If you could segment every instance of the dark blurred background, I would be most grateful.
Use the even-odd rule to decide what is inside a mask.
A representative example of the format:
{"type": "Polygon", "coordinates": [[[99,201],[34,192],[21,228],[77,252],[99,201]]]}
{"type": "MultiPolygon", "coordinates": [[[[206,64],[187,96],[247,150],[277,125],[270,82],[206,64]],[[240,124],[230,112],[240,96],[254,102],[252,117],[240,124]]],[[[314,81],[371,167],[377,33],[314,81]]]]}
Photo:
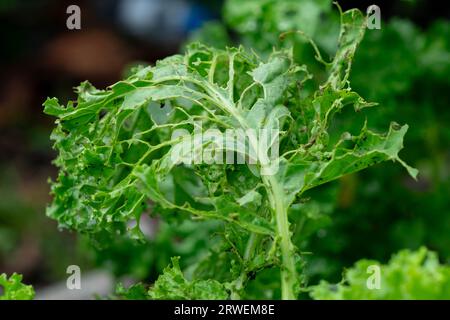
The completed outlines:
{"type": "MultiPolygon", "coordinates": [[[[84,250],[73,234],[67,231],[59,232],[56,223],[45,216],[45,206],[50,200],[47,178],[55,176],[56,170],[50,163],[55,156],[49,138],[53,119],[42,114],[42,103],[48,97],[58,96],[62,102],[75,98],[72,88],[87,79],[96,86],[102,88],[119,80],[136,63],[150,64],[158,59],[177,52],[190,33],[203,25],[205,21],[221,19],[222,1],[154,0],[103,0],[81,1],[41,0],[0,0],[1,45],[0,58],[0,273],[23,273],[27,282],[42,286],[64,278],[67,265],[76,264],[91,268],[96,268],[95,259],[88,250],[84,250]],[[81,30],[67,30],[66,25],[66,7],[76,3],[81,9],[81,30]]],[[[446,1],[376,1],[382,9],[383,20],[396,16],[410,20],[419,28],[425,30],[438,18],[449,19],[446,1]]],[[[339,1],[343,8],[359,7],[364,11],[373,2],[365,1],[339,1]]]]}

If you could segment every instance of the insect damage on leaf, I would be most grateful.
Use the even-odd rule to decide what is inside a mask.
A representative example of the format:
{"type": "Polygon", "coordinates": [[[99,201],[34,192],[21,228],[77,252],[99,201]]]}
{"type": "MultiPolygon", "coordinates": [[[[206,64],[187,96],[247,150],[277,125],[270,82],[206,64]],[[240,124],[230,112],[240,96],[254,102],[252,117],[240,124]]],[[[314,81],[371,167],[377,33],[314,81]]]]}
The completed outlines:
{"type": "MultiPolygon", "coordinates": [[[[218,49],[195,43],[187,46],[185,54],[172,56],[157,62],[155,66],[140,69],[128,78],[100,91],[86,82],[77,88],[78,100],[62,107],[56,98],[46,100],[44,112],[57,118],[52,137],[58,156],[54,162],[60,173],[52,185],[53,203],[48,207],[47,214],[58,221],[61,226],[102,239],[106,236],[125,235],[139,240],[144,237],[140,229],[141,215],[150,213],[168,221],[172,218],[221,221],[218,233],[222,239],[193,269],[193,280],[186,280],[175,258],[149,291],[148,298],[163,299],[245,298],[245,286],[264,270],[278,270],[281,299],[297,299],[302,286],[302,261],[300,253],[293,243],[289,217],[290,207],[298,203],[298,196],[307,190],[386,160],[399,161],[413,177],[418,172],[404,163],[398,156],[408,126],[391,125],[389,132],[383,135],[371,131],[365,126],[357,136],[342,132],[342,137],[336,144],[330,141],[328,131],[336,115],[345,107],[353,107],[356,112],[372,105],[351,89],[348,80],[354,53],[364,34],[366,20],[358,10],[342,12],[338,50],[328,70],[328,78],[312,92],[304,91],[301,85],[312,78],[307,66],[295,61],[292,48],[277,49],[268,58],[261,58],[244,47],[218,49]],[[213,130],[222,134],[228,130],[244,133],[247,148],[239,149],[220,144],[208,134],[198,135],[199,127],[203,133],[213,130]],[[232,155],[233,162],[186,161],[187,155],[212,149],[217,154],[232,155]],[[277,146],[276,157],[269,160],[268,154],[258,151],[262,145],[277,146]],[[248,133],[274,129],[277,135],[269,138],[248,133]],[[204,265],[225,270],[213,274],[205,272],[204,265]]],[[[142,295],[142,290],[135,289],[134,293],[142,295]]]]}

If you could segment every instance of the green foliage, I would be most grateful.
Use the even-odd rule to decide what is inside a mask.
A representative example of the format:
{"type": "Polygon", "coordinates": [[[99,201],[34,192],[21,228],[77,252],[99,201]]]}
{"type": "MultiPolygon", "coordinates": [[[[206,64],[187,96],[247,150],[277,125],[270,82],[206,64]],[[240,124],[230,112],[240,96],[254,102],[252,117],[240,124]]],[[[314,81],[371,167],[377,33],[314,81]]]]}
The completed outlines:
{"type": "Polygon", "coordinates": [[[22,275],[14,273],[8,278],[6,274],[0,274],[0,300],[32,300],[35,294],[34,290],[32,286],[23,284],[22,281],[22,275]]]}
{"type": "Polygon", "coordinates": [[[224,19],[227,25],[235,31],[241,36],[240,42],[258,51],[263,54],[271,51],[274,46],[276,47],[280,46],[279,35],[285,32],[289,32],[299,30],[304,33],[306,37],[314,39],[319,46],[323,46],[328,49],[327,52],[332,56],[336,48],[336,37],[339,32],[339,16],[332,11],[331,1],[327,0],[285,0],[281,1],[277,0],[255,0],[245,1],[245,4],[237,0],[230,0],[225,2],[224,13],[224,19]]]}
{"type": "Polygon", "coordinates": [[[326,228],[319,226],[320,233],[314,234],[299,246],[304,250],[315,252],[308,258],[311,282],[325,278],[335,282],[340,276],[342,268],[350,265],[362,257],[369,256],[385,262],[390,254],[404,248],[416,249],[422,245],[432,248],[447,262],[450,256],[450,240],[447,226],[450,225],[450,186],[448,176],[448,146],[450,142],[450,133],[447,129],[450,117],[447,106],[449,99],[444,88],[449,86],[449,78],[441,76],[450,68],[449,52],[450,24],[446,21],[436,21],[426,30],[421,30],[408,21],[393,19],[389,22],[384,22],[381,30],[368,31],[356,54],[350,80],[354,89],[366,98],[379,102],[380,107],[367,111],[369,125],[374,128],[382,129],[385,119],[401,119],[410,125],[406,142],[407,147],[403,156],[406,161],[419,167],[421,174],[417,182],[407,179],[402,171],[394,166],[382,165],[341,180],[335,200],[335,208],[328,216],[332,221],[326,228]]]}
{"type": "Polygon", "coordinates": [[[179,257],[172,257],[171,266],[166,267],[163,272],[151,288],[147,290],[144,285],[140,284],[133,285],[127,289],[120,285],[116,288],[116,293],[118,297],[128,299],[138,300],[147,299],[161,299],[178,300],[182,299],[189,300],[209,300],[213,299],[218,300],[223,300],[228,298],[229,294],[224,286],[216,280],[199,280],[187,281],[180,269],[179,261],[179,257]]]}
{"type": "Polygon", "coordinates": [[[190,282],[185,279],[180,269],[178,258],[176,257],[172,259],[172,266],[167,267],[162,275],[158,279],[148,293],[151,299],[225,299],[228,297],[228,293],[222,284],[214,280],[195,280],[190,282]]]}
{"type": "Polygon", "coordinates": [[[148,290],[143,284],[139,283],[133,285],[127,288],[126,288],[120,283],[116,286],[116,290],[114,298],[129,300],[147,300],[148,298],[148,290]]]}
{"type": "Polygon", "coordinates": [[[439,264],[439,260],[436,253],[427,250],[423,247],[416,251],[404,250],[394,255],[386,265],[381,265],[379,262],[371,260],[360,260],[351,268],[346,271],[340,284],[332,285],[323,280],[319,285],[311,288],[311,296],[315,299],[351,300],[362,299],[383,299],[396,300],[413,299],[450,299],[450,266],[439,264]],[[371,273],[369,267],[371,266],[379,266],[381,280],[379,289],[375,288],[369,289],[367,285],[367,281],[371,273]]]}
{"type": "MultiPolygon", "coordinates": [[[[311,284],[322,278],[337,281],[342,269],[364,256],[370,256],[385,262],[391,253],[404,248],[415,249],[424,244],[437,251],[445,260],[450,258],[450,240],[447,227],[450,223],[450,191],[448,146],[450,142],[448,99],[450,56],[450,25],[448,20],[437,20],[426,28],[419,29],[411,21],[395,18],[382,22],[381,30],[368,30],[355,55],[350,76],[350,81],[354,90],[367,99],[378,102],[380,107],[365,110],[368,126],[380,131],[384,130],[386,119],[400,120],[410,125],[404,159],[420,168],[421,174],[417,182],[408,179],[401,167],[384,164],[346,177],[338,182],[307,194],[309,201],[295,206],[293,217],[297,221],[295,241],[301,250],[314,253],[307,256],[307,271],[311,284]]],[[[294,59],[308,65],[308,71],[314,75],[313,81],[324,78],[324,71],[312,60],[318,51],[325,61],[334,53],[338,34],[338,17],[332,9],[331,1],[284,0],[246,1],[245,6],[238,1],[228,0],[224,9],[225,23],[214,37],[200,37],[202,31],[195,33],[198,38],[226,42],[228,38],[225,30],[230,29],[235,34],[234,43],[243,43],[251,47],[261,56],[271,55],[273,47],[292,46],[294,59]],[[308,15],[309,26],[301,26],[305,19],[297,19],[303,15],[308,15]],[[312,50],[309,42],[311,38],[315,40],[317,51],[312,50]],[[279,36],[284,33],[282,42],[279,36]]],[[[350,131],[358,128],[361,122],[346,111],[328,131],[331,137],[343,127],[350,131]]],[[[311,90],[306,83],[303,90],[311,90]]]]}
{"type": "Polygon", "coordinates": [[[166,266],[171,257],[176,256],[181,256],[180,262],[183,268],[193,265],[207,253],[209,247],[213,246],[216,241],[210,235],[217,230],[218,223],[211,221],[193,221],[187,220],[166,222],[160,219],[155,219],[150,221],[153,233],[141,241],[137,241],[129,238],[126,235],[114,237],[108,244],[103,243],[93,248],[92,243],[89,238],[84,239],[83,244],[83,250],[95,250],[94,258],[97,264],[110,268],[113,273],[118,277],[125,275],[139,280],[148,279],[152,281],[156,279],[166,266]]]}
{"type": "MultiPolygon", "coordinates": [[[[349,86],[349,79],[353,56],[365,32],[365,17],[357,9],[341,13],[341,29],[336,52],[332,60],[322,72],[326,77],[316,79],[307,66],[294,57],[296,49],[287,45],[261,58],[243,47],[218,49],[195,43],[187,46],[185,54],[172,56],[158,62],[156,66],[139,69],[128,78],[101,91],[86,82],[77,88],[78,100],[62,106],[55,97],[45,102],[45,113],[57,117],[57,126],[51,135],[59,154],[54,163],[60,168],[58,179],[52,183],[53,204],[48,208],[47,214],[58,221],[60,225],[90,235],[100,244],[109,242],[113,238],[123,236],[141,241],[145,238],[140,228],[141,217],[149,210],[153,216],[172,225],[184,220],[217,221],[214,231],[220,240],[189,270],[191,281],[186,280],[179,266],[178,258],[174,258],[149,291],[148,297],[154,299],[170,299],[239,298],[247,296],[246,287],[274,272],[279,273],[278,284],[267,290],[270,298],[280,294],[282,299],[296,299],[303,285],[303,259],[293,240],[296,236],[291,225],[294,209],[305,202],[304,193],[341,177],[387,160],[398,161],[415,179],[417,170],[406,165],[398,156],[408,127],[392,123],[387,134],[381,134],[369,129],[366,122],[360,128],[347,132],[337,125],[336,115],[350,108],[357,112],[376,105],[366,101],[349,86]],[[279,155],[268,164],[268,154],[250,152],[265,142],[260,136],[247,135],[250,148],[242,150],[244,159],[255,157],[255,164],[215,164],[183,162],[184,152],[193,139],[204,149],[216,142],[207,134],[199,137],[195,134],[200,120],[204,131],[214,129],[222,132],[228,129],[259,132],[263,129],[278,131],[279,155]],[[174,135],[177,129],[184,129],[184,136],[174,135]]],[[[131,294],[119,287],[119,295],[142,297],[142,287],[132,287],[131,294]]],[[[214,145],[216,154],[228,151],[226,145],[214,145]]]]}

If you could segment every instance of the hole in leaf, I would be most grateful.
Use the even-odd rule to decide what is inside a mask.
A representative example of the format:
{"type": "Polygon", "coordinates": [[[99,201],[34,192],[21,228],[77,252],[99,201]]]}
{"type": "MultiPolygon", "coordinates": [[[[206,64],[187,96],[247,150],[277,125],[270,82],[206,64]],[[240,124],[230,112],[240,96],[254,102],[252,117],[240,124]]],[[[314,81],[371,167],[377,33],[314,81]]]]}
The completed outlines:
{"type": "Polygon", "coordinates": [[[100,110],[99,114],[99,118],[100,120],[105,117],[106,113],[107,115],[107,110],[103,109],[101,110],[100,110]]]}

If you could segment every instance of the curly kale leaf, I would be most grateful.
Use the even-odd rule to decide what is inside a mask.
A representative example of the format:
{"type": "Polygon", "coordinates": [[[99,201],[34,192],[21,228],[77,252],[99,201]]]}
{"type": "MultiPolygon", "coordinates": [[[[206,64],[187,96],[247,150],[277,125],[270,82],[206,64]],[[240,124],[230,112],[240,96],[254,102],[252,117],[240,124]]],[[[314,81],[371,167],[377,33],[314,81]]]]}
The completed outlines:
{"type": "Polygon", "coordinates": [[[165,268],[163,272],[149,290],[143,284],[135,284],[128,288],[124,288],[121,284],[116,289],[116,295],[120,298],[124,299],[139,300],[147,299],[164,300],[225,300],[230,296],[224,285],[215,280],[198,280],[188,281],[183,274],[180,268],[179,261],[179,257],[173,257],[171,260],[171,265],[165,268]]]}
{"type": "Polygon", "coordinates": [[[229,295],[223,285],[217,281],[209,279],[210,280],[196,280],[190,281],[186,280],[179,266],[179,258],[175,256],[172,260],[172,265],[167,267],[148,292],[150,299],[179,299],[194,300],[217,299],[222,300],[227,299],[229,295]]]}
{"type": "Polygon", "coordinates": [[[213,274],[206,279],[185,281],[176,259],[157,282],[151,298],[170,297],[184,298],[197,296],[196,287],[206,287],[220,293],[219,286],[227,286],[233,298],[240,298],[246,285],[256,273],[269,268],[279,268],[282,299],[295,299],[300,292],[302,263],[299,252],[291,240],[290,207],[298,203],[303,192],[347,174],[361,170],[381,161],[394,160],[404,165],[413,177],[418,173],[398,158],[407,126],[392,125],[388,134],[384,135],[370,131],[366,126],[356,135],[341,131],[341,139],[334,143],[329,136],[329,129],[334,123],[335,116],[348,106],[358,112],[372,106],[351,89],[348,81],[354,53],[365,31],[365,17],[356,9],[341,14],[341,31],[337,53],[326,71],[328,76],[314,92],[303,90],[303,85],[312,78],[307,65],[299,64],[294,57],[292,48],[274,50],[269,57],[262,58],[242,48],[215,49],[197,43],[188,46],[185,54],[172,56],[158,62],[156,66],[140,69],[126,80],[119,82],[104,90],[98,90],[86,82],[77,89],[79,99],[62,107],[55,98],[45,101],[45,113],[57,117],[57,126],[52,135],[59,153],[55,163],[60,169],[58,178],[52,185],[54,200],[46,212],[63,226],[98,237],[122,234],[141,240],[140,219],[147,210],[167,221],[178,219],[215,220],[221,222],[222,245],[229,248],[221,266],[231,272],[213,274]],[[211,132],[227,133],[227,129],[246,138],[245,146],[222,143],[211,132]],[[275,137],[257,135],[264,129],[276,131],[275,137]],[[279,148],[270,160],[267,146],[279,148]],[[216,156],[232,156],[232,161],[221,162],[216,156]],[[192,155],[203,155],[202,162],[192,155]]]}
{"type": "Polygon", "coordinates": [[[26,285],[22,283],[22,275],[14,273],[8,278],[6,274],[0,274],[0,300],[33,300],[35,293],[33,287],[30,285],[26,285]]]}
{"type": "Polygon", "coordinates": [[[312,287],[310,295],[315,299],[351,300],[368,299],[397,300],[404,299],[408,300],[412,299],[416,300],[429,299],[450,299],[450,266],[440,264],[436,254],[423,247],[416,251],[405,250],[395,254],[387,264],[381,264],[377,261],[369,260],[361,260],[356,262],[354,266],[346,271],[342,280],[339,284],[332,285],[323,280],[319,285],[312,287]],[[379,267],[379,272],[380,280],[378,289],[375,287],[369,288],[368,283],[370,275],[374,275],[373,266],[379,267]]]}

